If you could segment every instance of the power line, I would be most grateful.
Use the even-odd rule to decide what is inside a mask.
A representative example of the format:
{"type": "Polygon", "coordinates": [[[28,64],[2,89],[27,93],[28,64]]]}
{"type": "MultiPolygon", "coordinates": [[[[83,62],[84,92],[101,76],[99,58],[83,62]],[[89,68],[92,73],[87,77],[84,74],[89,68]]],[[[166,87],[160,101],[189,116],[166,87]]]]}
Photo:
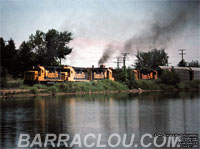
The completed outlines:
{"type": "Polygon", "coordinates": [[[123,62],[124,72],[126,68],[126,63],[125,65],[126,61],[126,56],[130,53],[121,53],[123,56],[123,62]]]}
{"type": "Polygon", "coordinates": [[[117,57],[117,62],[115,62],[113,63],[117,63],[117,68],[119,69],[120,62],[121,63],[123,62],[121,61],[120,60],[121,57],[117,57]]]}
{"type": "Polygon", "coordinates": [[[182,56],[182,62],[183,60],[183,55],[187,54],[183,52],[187,50],[185,49],[181,49],[177,51],[181,51],[182,52],[178,54],[182,56]]]}

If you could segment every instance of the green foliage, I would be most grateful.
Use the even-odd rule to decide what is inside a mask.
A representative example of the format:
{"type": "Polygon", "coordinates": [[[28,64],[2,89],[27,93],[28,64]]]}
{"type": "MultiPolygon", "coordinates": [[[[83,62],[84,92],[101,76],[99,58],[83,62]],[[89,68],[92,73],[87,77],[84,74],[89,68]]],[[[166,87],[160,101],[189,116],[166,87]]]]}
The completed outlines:
{"type": "Polygon", "coordinates": [[[172,71],[166,70],[164,70],[161,75],[161,82],[165,84],[174,85],[180,82],[180,78],[179,78],[178,74],[176,74],[174,69],[170,70],[172,71]]]}
{"type": "Polygon", "coordinates": [[[21,86],[23,86],[23,80],[22,79],[18,79],[14,81],[8,81],[7,86],[9,88],[17,88],[21,86]]]}
{"type": "Polygon", "coordinates": [[[114,75],[115,80],[121,82],[126,85],[127,85],[129,89],[135,88],[136,84],[135,77],[133,72],[131,68],[127,68],[129,69],[125,69],[125,71],[122,69],[118,69],[114,70],[115,77],[114,75]]]}
{"type": "Polygon", "coordinates": [[[73,84],[72,86],[73,82],[68,82],[64,83],[58,83],[54,85],[56,87],[59,92],[69,92],[67,91],[72,92],[73,92],[74,86],[73,88],[73,84]]]}
{"type": "Polygon", "coordinates": [[[139,88],[147,90],[155,90],[160,89],[158,85],[159,84],[156,84],[154,80],[138,80],[136,81],[137,85],[136,88],[139,88]]]}
{"type": "Polygon", "coordinates": [[[7,75],[7,70],[1,66],[0,67],[0,87],[6,87],[7,85],[7,77],[8,73],[7,75]]]}
{"type": "Polygon", "coordinates": [[[58,92],[58,89],[54,86],[50,86],[48,89],[48,90],[53,96],[57,93],[55,92],[58,92]]]}
{"type": "Polygon", "coordinates": [[[34,94],[34,95],[38,94],[38,89],[36,87],[32,87],[31,89],[30,87],[30,93],[34,94]]]}
{"type": "Polygon", "coordinates": [[[110,91],[123,90],[127,90],[128,88],[124,85],[118,82],[109,80],[101,80],[97,81],[83,82],[73,82],[59,83],[54,85],[58,90],[60,92],[82,92],[99,91],[103,91],[107,90],[110,91]]]}
{"type": "Polygon", "coordinates": [[[36,87],[38,89],[46,89],[48,87],[46,85],[42,84],[36,84],[32,87],[36,87]]]}
{"type": "Polygon", "coordinates": [[[194,80],[192,81],[185,81],[178,83],[178,88],[181,89],[187,89],[185,90],[190,89],[200,89],[200,81],[198,80],[194,80]]]}
{"type": "Polygon", "coordinates": [[[166,90],[171,91],[177,89],[176,85],[163,84],[159,84],[160,91],[161,90],[166,90]]]}
{"type": "MultiPolygon", "coordinates": [[[[15,48],[15,44],[13,40],[11,38],[6,45],[4,40],[1,36],[0,39],[0,45],[1,61],[0,65],[2,70],[6,71],[14,77],[23,77],[25,71],[31,67],[38,64],[49,66],[47,65],[56,65],[61,64],[61,59],[66,57],[65,56],[71,53],[72,49],[67,46],[67,45],[72,39],[72,35],[71,33],[66,31],[62,32],[59,32],[54,29],[52,29],[45,33],[41,31],[36,31],[36,33],[34,36],[33,34],[29,37],[29,41],[25,42],[26,41],[22,42],[18,50],[15,48]]],[[[5,84],[5,78],[0,81],[5,84]]],[[[6,76],[4,72],[1,76],[2,77],[6,76]]]]}
{"type": "Polygon", "coordinates": [[[28,70],[30,67],[37,64],[37,59],[36,55],[33,51],[33,49],[31,49],[31,46],[29,42],[22,42],[22,43],[19,48],[18,53],[16,57],[16,68],[12,70],[15,72],[15,76],[18,77],[23,77],[23,75],[24,71],[28,70]]]}
{"type": "Polygon", "coordinates": [[[6,75],[5,77],[1,77],[1,79],[4,79],[1,81],[7,81],[2,83],[5,83],[0,85],[3,87],[6,88],[18,88],[22,86],[23,86],[23,80],[21,79],[15,79],[10,76],[11,75],[6,75]]]}
{"type": "Polygon", "coordinates": [[[126,85],[121,84],[120,82],[108,80],[106,79],[107,80],[102,80],[97,82],[98,84],[104,88],[104,90],[112,90],[110,91],[114,90],[112,91],[119,90],[124,90],[128,89],[126,85]]]}
{"type": "MultiPolygon", "coordinates": [[[[3,69],[3,70],[8,72],[8,73],[13,75],[14,74],[13,69],[15,69],[15,60],[17,52],[16,48],[15,47],[14,41],[11,39],[9,40],[7,44],[6,45],[4,39],[0,37],[0,49],[1,61],[0,66],[1,64],[1,69],[3,69]]],[[[5,76],[3,73],[3,77],[5,76]]]]}
{"type": "Polygon", "coordinates": [[[38,64],[47,65],[56,65],[58,64],[57,59],[59,59],[61,65],[61,59],[64,58],[65,58],[65,56],[71,53],[72,49],[73,48],[69,48],[67,45],[72,39],[72,35],[71,33],[66,31],[62,32],[59,32],[54,29],[52,29],[47,31],[47,33],[37,30],[35,35],[32,34],[29,41],[33,50],[34,48],[37,54],[38,64]]]}
{"type": "Polygon", "coordinates": [[[138,52],[136,56],[137,58],[136,63],[135,65],[136,69],[154,69],[158,67],[159,65],[164,66],[168,64],[168,56],[164,49],[159,50],[155,49],[152,50],[148,52],[138,52]]]}
{"type": "Polygon", "coordinates": [[[137,86],[137,82],[136,82],[134,74],[131,68],[129,68],[126,70],[126,74],[125,77],[126,75],[125,84],[129,87],[127,88],[132,89],[136,87],[137,86]]]}

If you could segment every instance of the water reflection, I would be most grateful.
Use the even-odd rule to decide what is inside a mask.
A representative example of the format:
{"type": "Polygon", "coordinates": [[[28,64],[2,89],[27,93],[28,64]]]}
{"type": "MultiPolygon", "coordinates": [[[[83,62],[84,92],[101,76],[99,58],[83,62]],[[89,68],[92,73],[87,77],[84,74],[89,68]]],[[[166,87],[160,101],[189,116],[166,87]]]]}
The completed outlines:
{"type": "Polygon", "coordinates": [[[33,98],[10,100],[0,100],[0,148],[16,147],[20,133],[28,133],[33,137],[38,133],[44,136],[47,133],[52,133],[57,134],[64,133],[73,136],[77,133],[79,133],[84,136],[89,133],[98,134],[103,134],[102,142],[106,142],[110,134],[114,133],[118,133],[122,135],[125,133],[128,134],[134,133],[138,137],[145,133],[200,133],[199,127],[200,125],[200,110],[199,112],[200,104],[199,92],[173,92],[169,93],[165,92],[158,92],[156,93],[128,94],[98,95],[74,96],[68,96],[33,98]]]}

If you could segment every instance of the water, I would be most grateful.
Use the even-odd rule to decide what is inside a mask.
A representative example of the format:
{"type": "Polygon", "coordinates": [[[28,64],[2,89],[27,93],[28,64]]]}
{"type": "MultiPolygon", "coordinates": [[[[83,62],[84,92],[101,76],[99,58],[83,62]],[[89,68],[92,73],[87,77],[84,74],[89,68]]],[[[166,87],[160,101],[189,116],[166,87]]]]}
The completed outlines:
{"type": "MultiPolygon", "coordinates": [[[[81,138],[90,133],[97,135],[102,134],[101,140],[102,144],[106,142],[111,134],[116,133],[123,137],[123,134],[128,134],[130,140],[131,133],[134,133],[136,137],[136,142],[139,142],[139,138],[144,134],[148,133],[152,134],[157,133],[196,133],[200,134],[200,96],[199,92],[156,92],[154,93],[130,94],[123,93],[119,94],[106,95],[102,94],[98,95],[72,96],[44,97],[17,99],[10,99],[0,100],[0,148],[17,148],[20,133],[25,133],[30,134],[32,140],[37,133],[41,134],[43,140],[46,133],[52,133],[57,135],[63,133],[71,136],[75,136],[75,134],[80,134],[81,138]]],[[[89,142],[95,141],[90,137],[89,142]]],[[[75,146],[72,148],[76,148],[79,146],[75,146]]]]}

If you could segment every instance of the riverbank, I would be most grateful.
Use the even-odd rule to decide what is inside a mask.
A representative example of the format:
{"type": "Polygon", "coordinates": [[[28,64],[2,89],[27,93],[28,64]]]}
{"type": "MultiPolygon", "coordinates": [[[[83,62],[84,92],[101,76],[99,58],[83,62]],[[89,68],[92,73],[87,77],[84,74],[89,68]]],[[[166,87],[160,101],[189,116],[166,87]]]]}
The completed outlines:
{"type": "Polygon", "coordinates": [[[72,95],[93,94],[101,94],[120,93],[124,92],[131,93],[135,93],[165,91],[182,91],[199,90],[200,88],[200,81],[196,80],[192,81],[185,81],[174,85],[164,84],[162,83],[158,80],[134,80],[132,87],[133,88],[128,88],[128,86],[127,85],[120,82],[108,80],[99,80],[101,81],[81,82],[71,82],[59,83],[49,86],[41,84],[35,84],[34,86],[20,85],[19,84],[18,88],[15,82],[15,88],[0,89],[0,94],[1,94],[0,98],[14,98],[25,97],[46,96],[67,95],[72,95]]]}

